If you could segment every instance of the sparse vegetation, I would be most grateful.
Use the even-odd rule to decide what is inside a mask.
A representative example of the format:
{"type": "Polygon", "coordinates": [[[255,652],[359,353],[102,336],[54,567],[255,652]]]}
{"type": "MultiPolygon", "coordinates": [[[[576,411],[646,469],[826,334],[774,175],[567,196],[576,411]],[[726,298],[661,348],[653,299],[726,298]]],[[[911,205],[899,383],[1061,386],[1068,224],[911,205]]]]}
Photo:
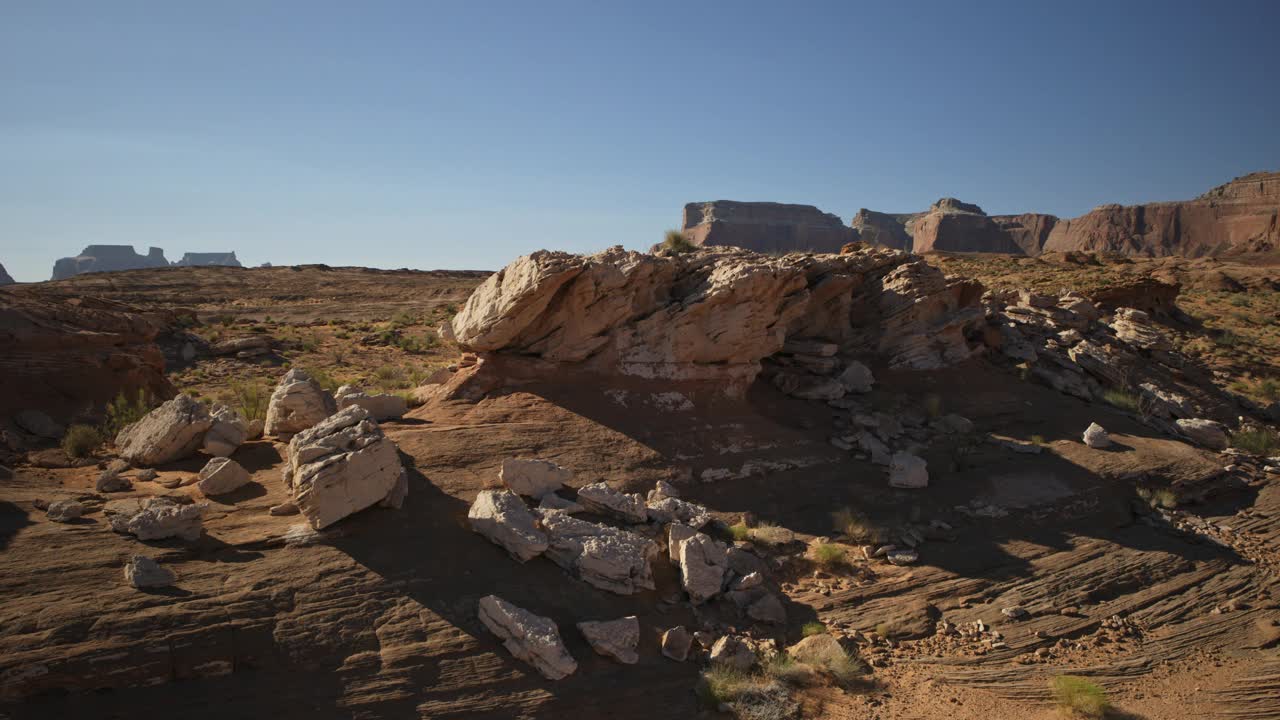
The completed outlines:
{"type": "Polygon", "coordinates": [[[122,390],[117,395],[106,407],[106,417],[102,429],[102,434],[113,439],[122,429],[139,420],[148,413],[151,408],[151,403],[145,389],[140,388],[136,394],[127,394],[122,390]]]}
{"type": "Polygon", "coordinates": [[[841,546],[834,543],[824,543],[813,546],[813,554],[814,562],[821,567],[827,569],[833,569],[847,564],[848,560],[845,549],[841,546]]]}
{"type": "Polygon", "coordinates": [[[1109,389],[1104,391],[1103,398],[1106,402],[1117,408],[1130,412],[1138,413],[1140,409],[1140,405],[1138,396],[1131,392],[1115,389],[1109,389]]]}
{"type": "Polygon", "coordinates": [[[347,383],[328,372],[322,369],[306,369],[307,374],[326,391],[335,392],[338,388],[347,383]]]}
{"type": "Polygon", "coordinates": [[[873,522],[863,514],[849,508],[843,508],[832,513],[833,526],[835,530],[854,542],[872,544],[880,544],[887,540],[887,530],[873,522]]]}
{"type": "Polygon", "coordinates": [[[403,367],[395,365],[383,365],[374,370],[374,382],[378,388],[386,392],[408,388],[410,384],[408,374],[403,367]]]}
{"type": "Polygon", "coordinates": [[[750,540],[751,530],[746,524],[740,522],[728,527],[728,531],[730,535],[735,542],[740,542],[750,540]]]}
{"type": "Polygon", "coordinates": [[[1178,498],[1176,493],[1172,489],[1166,488],[1149,488],[1140,486],[1137,490],[1138,495],[1152,508],[1175,509],[1178,505],[1178,498]]]}
{"type": "Polygon", "coordinates": [[[1280,452],[1280,437],[1274,432],[1264,428],[1249,428],[1230,434],[1230,446],[1254,454],[1268,456],[1280,452]]]}
{"type": "Polygon", "coordinates": [[[670,252],[683,253],[694,251],[697,247],[690,242],[681,231],[673,229],[666,231],[662,247],[670,252]]]}
{"type": "Polygon", "coordinates": [[[792,531],[772,523],[762,523],[757,527],[751,529],[748,534],[750,540],[764,545],[773,547],[785,545],[795,540],[795,536],[792,531]]]}
{"type": "Polygon", "coordinates": [[[1050,685],[1059,710],[1068,717],[1097,719],[1104,717],[1109,707],[1104,690],[1099,686],[1083,677],[1066,675],[1053,678],[1050,685]]]}
{"type": "Polygon", "coordinates": [[[76,424],[69,427],[61,442],[61,447],[67,456],[75,458],[86,458],[95,450],[103,444],[103,437],[99,430],[89,425],[81,424],[76,424]]]}
{"type": "Polygon", "coordinates": [[[814,621],[803,624],[801,631],[802,637],[810,637],[810,636],[823,634],[827,632],[827,628],[824,623],[814,621]]]}
{"type": "Polygon", "coordinates": [[[269,403],[270,389],[260,382],[248,381],[233,381],[230,386],[229,395],[221,402],[233,408],[246,420],[265,419],[266,411],[269,403]]]}
{"type": "Polygon", "coordinates": [[[1044,446],[1047,444],[1046,440],[1044,436],[1040,434],[1033,434],[1030,439],[1033,444],[1037,446],[1044,446]]]}

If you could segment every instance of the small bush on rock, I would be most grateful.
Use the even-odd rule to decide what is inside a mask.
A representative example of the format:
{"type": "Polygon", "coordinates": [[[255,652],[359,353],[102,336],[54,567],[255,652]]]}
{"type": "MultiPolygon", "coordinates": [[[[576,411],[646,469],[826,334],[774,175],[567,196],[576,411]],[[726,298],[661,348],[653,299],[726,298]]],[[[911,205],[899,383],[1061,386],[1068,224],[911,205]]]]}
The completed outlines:
{"type": "Polygon", "coordinates": [[[808,637],[823,634],[827,632],[827,628],[824,623],[813,621],[804,624],[801,629],[802,637],[808,637]]]}
{"type": "Polygon", "coordinates": [[[1094,683],[1082,677],[1066,675],[1055,677],[1051,682],[1051,688],[1060,711],[1069,717],[1096,718],[1104,717],[1109,707],[1104,690],[1094,683]]]}
{"type": "Polygon", "coordinates": [[[67,456],[77,458],[84,458],[89,456],[92,452],[103,444],[102,434],[94,427],[82,424],[77,424],[69,427],[62,440],[61,447],[67,456]]]}
{"type": "Polygon", "coordinates": [[[121,390],[117,395],[106,407],[106,418],[102,431],[105,435],[112,438],[129,425],[139,420],[151,410],[151,404],[145,390],[140,388],[136,394],[130,395],[121,390]]]}
{"type": "Polygon", "coordinates": [[[685,253],[694,251],[696,246],[689,242],[682,232],[673,229],[666,231],[662,247],[669,251],[677,253],[685,253]]]}
{"type": "Polygon", "coordinates": [[[1262,428],[1252,428],[1233,433],[1230,437],[1230,446],[1257,455],[1271,455],[1280,450],[1280,436],[1269,430],[1262,428]]]}
{"type": "Polygon", "coordinates": [[[824,543],[814,547],[813,553],[815,562],[822,568],[831,569],[847,564],[847,557],[845,551],[841,546],[831,543],[824,543]]]}

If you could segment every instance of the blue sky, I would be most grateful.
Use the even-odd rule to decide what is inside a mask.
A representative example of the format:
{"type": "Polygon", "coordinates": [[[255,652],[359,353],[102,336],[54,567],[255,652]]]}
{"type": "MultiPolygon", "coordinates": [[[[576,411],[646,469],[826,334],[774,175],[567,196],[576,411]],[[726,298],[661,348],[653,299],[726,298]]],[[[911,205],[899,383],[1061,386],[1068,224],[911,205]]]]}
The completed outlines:
{"type": "Polygon", "coordinates": [[[243,261],[429,268],[498,268],[516,256],[543,247],[589,252],[617,244],[643,250],[678,223],[684,202],[724,198],[809,203],[848,219],[861,207],[898,212],[919,210],[944,195],[978,203],[991,214],[1037,210],[1073,217],[1100,203],[1189,198],[1249,170],[1280,169],[1280,55],[1274,41],[1279,2],[866,3],[646,2],[259,2],[0,1],[0,260],[19,281],[47,280],[54,260],[96,242],[162,246],[171,260],[188,251],[236,250],[243,261]]]}

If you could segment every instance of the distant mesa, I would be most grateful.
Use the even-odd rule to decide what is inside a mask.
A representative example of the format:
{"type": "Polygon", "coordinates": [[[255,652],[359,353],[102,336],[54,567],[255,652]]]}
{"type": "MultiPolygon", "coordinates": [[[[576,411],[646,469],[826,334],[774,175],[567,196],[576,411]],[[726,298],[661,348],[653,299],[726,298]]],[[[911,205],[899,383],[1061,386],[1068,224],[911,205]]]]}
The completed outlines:
{"type": "MultiPolygon", "coordinates": [[[[80,255],[56,260],[51,280],[61,280],[83,273],[171,267],[161,248],[151,247],[147,255],[138,254],[130,245],[90,245],[83,250],[80,255]]],[[[215,253],[187,253],[173,266],[204,265],[224,265],[241,267],[233,252],[215,253]]]]}
{"type": "Polygon", "coordinates": [[[1078,218],[1064,220],[1049,214],[987,215],[980,206],[951,198],[941,198],[926,211],[913,213],[884,213],[861,208],[847,227],[840,226],[837,217],[811,206],[721,201],[685,205],[684,213],[685,236],[696,245],[730,245],[758,251],[838,252],[838,245],[853,240],[917,253],[940,252],[984,252],[1037,256],[1044,252],[1086,251],[1149,257],[1174,255],[1201,256],[1280,249],[1280,173],[1264,172],[1239,177],[1192,200],[1125,206],[1107,203],[1078,218]]]}
{"type": "Polygon", "coordinates": [[[843,245],[855,239],[852,229],[844,225],[837,215],[826,213],[813,206],[767,202],[718,201],[691,203],[684,206],[683,231],[687,240],[696,245],[727,245],[763,252],[807,251],[829,253],[838,253],[843,245]]]}
{"type": "Polygon", "coordinates": [[[0,264],[0,286],[15,284],[15,280],[9,275],[2,264],[0,264]]]}
{"type": "Polygon", "coordinates": [[[234,251],[230,252],[196,253],[185,253],[181,259],[173,264],[176,266],[219,266],[242,267],[234,251]]]}

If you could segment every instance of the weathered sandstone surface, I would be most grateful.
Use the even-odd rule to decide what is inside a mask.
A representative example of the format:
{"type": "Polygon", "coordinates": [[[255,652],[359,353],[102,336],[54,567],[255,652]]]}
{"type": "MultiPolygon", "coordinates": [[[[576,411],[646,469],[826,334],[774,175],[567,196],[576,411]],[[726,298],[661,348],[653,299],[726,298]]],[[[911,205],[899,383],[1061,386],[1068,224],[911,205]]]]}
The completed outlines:
{"type": "Polygon", "coordinates": [[[813,206],[764,202],[721,201],[689,203],[684,208],[683,231],[688,241],[701,246],[732,246],[760,252],[791,251],[838,252],[844,244],[854,239],[854,234],[837,215],[825,213],[813,206]]]}
{"type": "MultiPolygon", "coordinates": [[[[689,253],[649,255],[614,248],[592,256],[542,251],[520,258],[482,283],[450,325],[462,350],[479,356],[475,367],[458,373],[442,387],[460,396],[484,390],[478,378],[527,372],[542,376],[559,365],[596,375],[711,383],[729,395],[740,394],[762,370],[761,361],[783,351],[789,339],[815,340],[852,353],[872,352],[893,367],[926,368],[952,364],[971,356],[965,330],[981,319],[980,285],[951,279],[919,259],[880,247],[839,255],[788,255],[776,258],[734,248],[708,248],[689,253]],[[489,374],[486,364],[502,369],[489,374]]],[[[826,370],[839,371],[838,358],[826,370]]],[[[832,379],[841,395],[845,386],[832,379]]]]}

